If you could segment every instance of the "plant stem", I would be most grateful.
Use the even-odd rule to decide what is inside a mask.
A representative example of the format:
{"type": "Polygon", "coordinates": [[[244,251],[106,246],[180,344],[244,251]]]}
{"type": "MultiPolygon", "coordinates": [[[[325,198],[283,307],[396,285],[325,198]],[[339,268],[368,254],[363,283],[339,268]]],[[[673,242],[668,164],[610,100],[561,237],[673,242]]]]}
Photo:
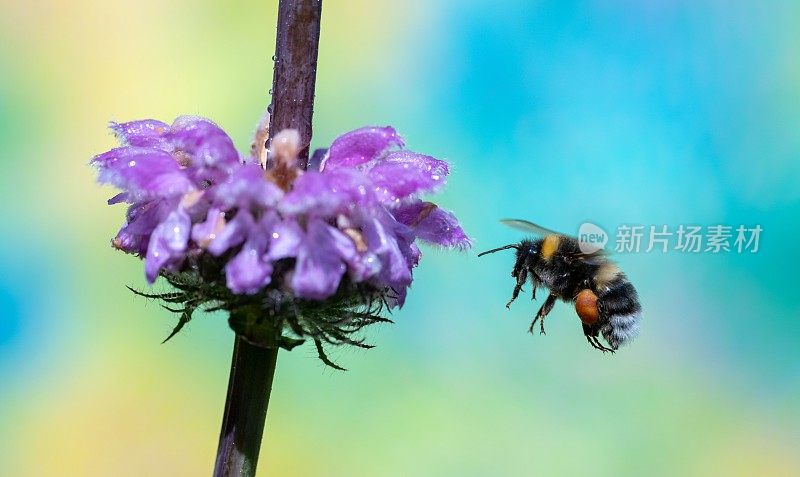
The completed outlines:
{"type": "Polygon", "coordinates": [[[214,477],[247,476],[254,476],[259,454],[269,399],[277,360],[278,348],[265,348],[253,345],[237,335],[235,339],[227,396],[214,473],[214,477]]]}
{"type": "Polygon", "coordinates": [[[305,169],[307,165],[309,149],[312,133],[312,121],[322,4],[322,0],[280,0],[279,5],[274,74],[273,78],[270,129],[270,140],[283,129],[298,129],[303,147],[298,158],[298,167],[305,169]]]}
{"type": "MultiPolygon", "coordinates": [[[[272,93],[270,133],[269,141],[278,132],[286,128],[298,129],[303,146],[298,159],[298,167],[306,169],[312,132],[312,121],[322,2],[321,0],[279,0],[279,6],[272,93]]],[[[213,477],[254,476],[256,469],[278,352],[277,344],[273,347],[260,347],[249,343],[238,334],[235,339],[227,396],[213,477]]]]}

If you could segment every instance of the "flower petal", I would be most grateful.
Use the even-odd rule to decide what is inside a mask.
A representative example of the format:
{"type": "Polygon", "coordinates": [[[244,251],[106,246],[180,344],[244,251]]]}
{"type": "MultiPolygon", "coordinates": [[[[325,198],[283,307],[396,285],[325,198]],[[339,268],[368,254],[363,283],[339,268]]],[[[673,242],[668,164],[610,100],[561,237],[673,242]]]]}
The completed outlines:
{"type": "Polygon", "coordinates": [[[450,212],[440,208],[433,203],[420,201],[404,205],[392,211],[397,221],[411,227],[417,237],[424,241],[434,244],[452,248],[465,249],[471,247],[472,242],[467,236],[454,215],[450,212]]]}
{"type": "Polygon", "coordinates": [[[347,261],[349,273],[349,275],[354,282],[363,282],[376,275],[381,271],[381,262],[377,255],[368,251],[364,252],[356,253],[352,258],[347,261]]]}
{"type": "Polygon", "coordinates": [[[261,250],[250,245],[247,241],[242,249],[225,267],[227,287],[236,294],[254,294],[259,292],[262,288],[270,283],[273,267],[270,262],[263,260],[261,254],[261,250]]]}
{"type": "Polygon", "coordinates": [[[230,137],[218,126],[208,119],[192,116],[180,116],[173,123],[166,137],[175,148],[189,154],[193,160],[192,165],[196,167],[203,165],[224,169],[229,169],[240,163],[239,155],[230,137]]]}
{"type": "Polygon", "coordinates": [[[444,161],[428,156],[404,150],[393,152],[377,162],[367,173],[370,178],[374,182],[376,194],[383,203],[389,205],[399,205],[400,201],[421,193],[434,191],[443,185],[449,170],[448,164],[444,161]]]}
{"type": "Polygon", "coordinates": [[[349,238],[320,219],[314,219],[309,222],[306,237],[298,252],[296,265],[292,279],[292,287],[298,297],[320,300],[327,298],[334,294],[346,269],[344,258],[355,253],[355,248],[349,238]]]}
{"type": "Polygon", "coordinates": [[[394,128],[388,127],[365,127],[344,134],[336,138],[331,145],[326,159],[322,162],[320,170],[330,167],[353,167],[367,162],[375,158],[382,152],[393,146],[403,146],[403,141],[394,128]]]}
{"type": "Polygon", "coordinates": [[[112,246],[127,253],[140,253],[147,250],[146,249],[147,242],[142,240],[142,237],[131,233],[127,230],[126,226],[122,226],[112,241],[112,246]]]}
{"type": "Polygon", "coordinates": [[[169,153],[155,149],[131,146],[113,149],[107,152],[94,157],[90,163],[99,169],[98,182],[110,184],[130,192],[128,199],[140,198],[150,196],[170,197],[185,194],[194,188],[191,182],[169,153]]]}
{"type": "Polygon", "coordinates": [[[296,215],[312,211],[319,215],[330,215],[343,206],[345,198],[342,194],[336,192],[331,186],[327,176],[317,172],[309,171],[299,177],[294,181],[292,189],[284,198],[279,205],[279,210],[283,213],[289,215],[296,215]]]}
{"type": "Polygon", "coordinates": [[[121,143],[131,146],[152,147],[168,151],[169,145],[162,135],[169,130],[169,126],[163,122],[152,119],[146,119],[122,123],[111,122],[110,126],[121,143]]]}
{"type": "Polygon", "coordinates": [[[351,210],[356,207],[368,207],[377,204],[377,198],[372,190],[372,184],[368,177],[361,171],[343,168],[327,171],[323,174],[327,178],[329,187],[342,198],[347,210],[351,210]]]}
{"type": "MultiPolygon", "coordinates": [[[[332,248],[338,256],[340,258],[345,261],[351,260],[356,254],[356,247],[352,239],[336,228],[322,222],[329,235],[330,244],[332,248]]],[[[322,221],[314,221],[318,223],[322,221]]]]}
{"type": "Polygon", "coordinates": [[[192,229],[191,238],[200,247],[205,248],[223,231],[226,225],[225,214],[222,210],[213,207],[208,210],[206,220],[195,224],[192,229]]]}
{"type": "Polygon", "coordinates": [[[280,211],[287,215],[295,215],[307,213],[317,216],[329,217],[359,207],[367,207],[377,203],[370,181],[364,174],[356,170],[342,169],[328,170],[323,173],[308,171],[296,179],[290,192],[284,197],[279,206],[280,211]]]}
{"type": "Polygon", "coordinates": [[[150,237],[145,263],[146,277],[151,284],[158,275],[161,269],[172,262],[181,260],[187,247],[191,226],[190,217],[180,207],[167,214],[166,219],[157,226],[150,237]]]}
{"type": "Polygon", "coordinates": [[[264,229],[269,228],[269,223],[272,219],[264,217],[257,226],[253,228],[241,250],[225,267],[227,287],[235,293],[244,294],[254,294],[258,292],[271,281],[271,276],[273,269],[272,263],[266,259],[265,254],[269,238],[264,229]]]}
{"type": "Polygon", "coordinates": [[[129,194],[126,192],[122,192],[117,194],[111,198],[107,201],[108,205],[113,205],[115,204],[124,202],[129,201],[129,194]]]}
{"type": "Polygon", "coordinates": [[[396,289],[410,284],[412,275],[410,266],[399,246],[398,241],[391,228],[387,228],[383,221],[373,218],[369,218],[363,223],[362,230],[370,251],[374,253],[381,260],[381,270],[377,277],[383,286],[388,286],[396,289]]]}
{"type": "Polygon", "coordinates": [[[122,226],[117,235],[112,241],[112,246],[128,253],[146,254],[150,237],[153,231],[168,213],[169,208],[165,201],[152,201],[136,203],[130,206],[126,214],[126,224],[122,226]]]}
{"type": "Polygon", "coordinates": [[[226,224],[210,243],[207,248],[210,253],[215,256],[220,256],[231,248],[236,246],[243,242],[250,233],[255,224],[253,217],[247,210],[239,210],[231,221],[226,224]]]}
{"type": "Polygon", "coordinates": [[[283,195],[282,191],[265,177],[264,170],[257,164],[246,164],[239,166],[228,179],[215,188],[215,194],[216,202],[225,209],[236,207],[270,207],[276,204],[283,195]]]}
{"type": "Polygon", "coordinates": [[[270,259],[275,260],[296,256],[303,240],[305,234],[297,222],[293,220],[285,220],[276,223],[269,232],[270,239],[268,255],[270,259]]]}

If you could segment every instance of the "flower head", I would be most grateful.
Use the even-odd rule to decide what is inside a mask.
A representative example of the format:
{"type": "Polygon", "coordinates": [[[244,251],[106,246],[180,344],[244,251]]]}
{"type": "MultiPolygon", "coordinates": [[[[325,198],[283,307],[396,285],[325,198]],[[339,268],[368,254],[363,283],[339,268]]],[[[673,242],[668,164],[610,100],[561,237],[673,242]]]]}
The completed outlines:
{"type": "Polygon", "coordinates": [[[349,307],[354,294],[361,294],[390,307],[402,306],[421,254],[416,239],[435,245],[463,250],[471,244],[453,214],[419,197],[438,191],[445,183],[450,168],[446,162],[404,149],[404,142],[392,127],[366,127],[338,136],[327,150],[315,153],[310,171],[296,169],[298,151],[303,149],[296,131],[283,131],[274,136],[270,153],[272,169],[262,169],[263,158],[239,155],[228,135],[212,121],[184,115],[169,125],[152,119],[111,125],[122,146],[94,157],[91,162],[98,170],[98,181],[123,190],[108,203],[128,202],[126,221],[111,244],[118,249],[144,257],[146,278],[151,283],[161,274],[183,290],[188,280],[212,295],[207,301],[223,302],[223,308],[269,296],[291,303],[333,300],[346,296],[349,307]]]}

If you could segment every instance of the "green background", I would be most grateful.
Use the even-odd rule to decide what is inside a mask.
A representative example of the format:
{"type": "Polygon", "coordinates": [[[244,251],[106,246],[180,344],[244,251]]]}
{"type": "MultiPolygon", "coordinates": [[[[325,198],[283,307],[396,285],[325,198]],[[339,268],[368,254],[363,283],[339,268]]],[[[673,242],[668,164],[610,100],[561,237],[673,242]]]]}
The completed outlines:
{"type": "MultiPolygon", "coordinates": [[[[368,331],[375,350],[334,349],[332,357],[351,371],[343,374],[322,366],[311,346],[280,354],[259,475],[306,476],[800,476],[800,314],[796,278],[800,207],[800,8],[793,2],[699,1],[326,1],[324,6],[313,145],[323,147],[337,134],[367,124],[394,124],[413,149],[450,160],[453,172],[446,192],[436,201],[459,214],[477,250],[462,255],[426,247],[406,308],[394,315],[396,324],[368,331]],[[548,321],[547,337],[525,333],[538,305],[521,298],[509,312],[511,253],[478,259],[475,252],[518,240],[522,235],[497,223],[504,216],[525,218],[568,233],[588,219],[612,232],[619,224],[763,226],[759,253],[620,253],[617,258],[639,290],[644,310],[641,338],[611,357],[589,348],[571,307],[559,303],[548,321]]],[[[196,114],[215,119],[244,151],[269,97],[276,2],[145,1],[2,1],[0,11],[0,476],[208,475],[212,469],[224,400],[233,336],[221,315],[199,316],[170,343],[161,346],[175,319],[156,304],[135,298],[123,285],[144,286],[142,263],[108,247],[123,218],[123,208],[104,205],[113,190],[96,186],[88,159],[114,145],[107,121],[196,114]]]]}

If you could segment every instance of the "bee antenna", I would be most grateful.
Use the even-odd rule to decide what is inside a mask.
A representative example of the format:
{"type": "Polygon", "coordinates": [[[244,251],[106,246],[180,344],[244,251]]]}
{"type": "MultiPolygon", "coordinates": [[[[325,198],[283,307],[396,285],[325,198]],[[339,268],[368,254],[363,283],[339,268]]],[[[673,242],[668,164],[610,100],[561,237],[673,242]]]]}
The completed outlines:
{"type": "Polygon", "coordinates": [[[478,257],[504,250],[512,248],[519,250],[519,246],[515,244],[511,244],[504,246],[490,250],[482,252],[483,253],[478,254],[478,257]]]}

